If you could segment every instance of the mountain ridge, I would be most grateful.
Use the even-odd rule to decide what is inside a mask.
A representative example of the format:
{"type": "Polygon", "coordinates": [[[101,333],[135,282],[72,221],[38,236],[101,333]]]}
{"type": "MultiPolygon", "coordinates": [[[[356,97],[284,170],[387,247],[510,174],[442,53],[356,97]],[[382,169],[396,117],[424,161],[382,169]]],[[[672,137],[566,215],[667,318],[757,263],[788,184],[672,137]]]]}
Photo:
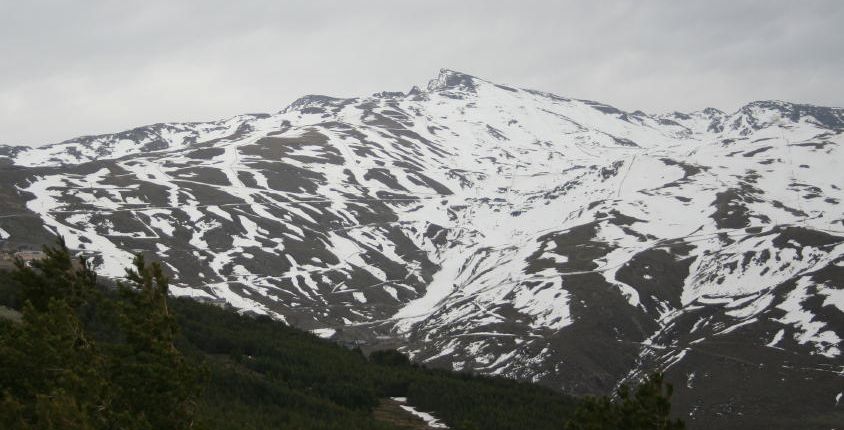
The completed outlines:
{"type": "MultiPolygon", "coordinates": [[[[829,107],[804,103],[797,103],[774,99],[752,101],[740,107],[734,112],[729,114],[717,108],[709,107],[690,112],[677,112],[648,114],[640,110],[628,112],[600,102],[584,99],[567,98],[551,93],[532,89],[516,88],[498,84],[458,71],[442,68],[437,77],[430,80],[426,87],[427,92],[471,89],[475,86],[465,84],[477,81],[509,90],[522,91],[559,100],[572,100],[584,103],[626,116],[635,116],[653,118],[677,117],[687,119],[703,114],[712,119],[713,116],[726,117],[734,117],[740,113],[751,113],[753,107],[774,108],[782,112],[790,112],[799,118],[800,112],[819,112],[826,121],[822,120],[825,126],[836,127],[844,127],[844,107],[829,107]]],[[[79,136],[59,142],[33,147],[29,146],[0,144],[0,157],[8,157],[5,153],[17,153],[62,145],[69,145],[80,141],[84,142],[112,136],[128,135],[158,130],[169,127],[184,127],[226,123],[239,120],[246,117],[267,117],[270,113],[248,113],[210,121],[170,122],[161,122],[134,127],[120,132],[79,136]]],[[[331,96],[313,94],[303,96],[295,100],[276,113],[281,114],[320,105],[327,102],[348,103],[364,99],[367,97],[338,98],[331,96]]],[[[372,94],[371,98],[388,97],[404,97],[420,94],[419,87],[415,86],[406,93],[389,91],[372,94]]],[[[81,158],[76,163],[83,162],[81,158]]]]}
{"type": "Polygon", "coordinates": [[[307,95],[276,114],[239,115],[226,120],[137,129],[10,154],[0,181],[7,184],[0,224],[14,245],[61,233],[73,248],[92,255],[103,273],[117,277],[133,251],[168,262],[175,294],[227,303],[243,311],[269,315],[342,342],[356,342],[366,348],[398,347],[423,364],[531,380],[574,394],[604,393],[653,369],[665,370],[678,388],[677,399],[694,423],[741,427],[724,419],[725,411],[742,411],[744,424],[832,411],[842,365],[844,227],[837,167],[841,157],[844,110],[770,101],[750,103],[730,114],[710,108],[693,113],[652,115],[626,112],[609,105],[509,87],[445,69],[423,89],[346,99],[307,95]],[[804,397],[803,412],[787,405],[796,391],[804,397]],[[728,387],[737,377],[746,382],[739,391],[728,387]],[[735,393],[725,404],[718,394],[735,393]]]}

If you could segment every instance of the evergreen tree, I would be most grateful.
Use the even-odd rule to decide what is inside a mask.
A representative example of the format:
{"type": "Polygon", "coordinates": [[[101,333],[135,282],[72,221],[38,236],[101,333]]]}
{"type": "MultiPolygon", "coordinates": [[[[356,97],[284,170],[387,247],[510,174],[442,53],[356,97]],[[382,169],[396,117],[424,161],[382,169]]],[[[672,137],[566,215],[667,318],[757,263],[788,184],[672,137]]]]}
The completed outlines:
{"type": "Polygon", "coordinates": [[[131,411],[133,415],[143,417],[156,429],[177,429],[190,428],[193,424],[196,398],[199,390],[200,371],[189,364],[175,345],[177,326],[167,304],[168,282],[158,263],[146,264],[144,258],[138,254],[134,261],[134,267],[127,270],[128,283],[119,285],[123,299],[120,303],[120,326],[125,336],[126,342],[113,348],[109,376],[119,393],[116,398],[122,408],[131,411]]]}
{"type": "Polygon", "coordinates": [[[33,305],[36,311],[45,312],[49,303],[52,298],[67,303],[76,310],[91,299],[96,290],[96,274],[84,258],[79,258],[79,265],[74,265],[70,253],[65,244],[64,240],[60,238],[56,247],[43,247],[44,258],[30,261],[31,267],[26,264],[20,258],[15,261],[16,269],[12,274],[12,278],[19,283],[23,299],[33,305]]]}
{"type": "Polygon", "coordinates": [[[429,411],[455,429],[511,430],[528,428],[538,430],[554,430],[571,415],[576,401],[549,389],[506,379],[455,373],[412,365],[407,357],[396,351],[375,352],[367,359],[358,351],[352,351],[267,317],[253,317],[187,299],[167,299],[168,284],[159,264],[148,264],[139,256],[118,289],[98,285],[87,263],[72,264],[68,250],[62,244],[46,251],[46,258],[28,267],[20,264],[16,272],[0,278],[1,302],[23,312],[21,321],[0,319],[0,429],[144,430],[201,428],[227,430],[278,428],[325,430],[389,430],[395,427],[375,417],[373,411],[384,397],[403,397],[420,410],[429,411]]]}
{"type": "Polygon", "coordinates": [[[45,257],[28,266],[19,261],[11,277],[20,291],[23,317],[21,323],[0,319],[0,426],[5,429],[186,429],[192,426],[200,372],[189,365],[175,346],[176,323],[167,306],[167,281],[157,264],[147,266],[141,257],[136,258],[134,268],[127,272],[129,283],[120,287],[121,294],[101,289],[96,283],[96,275],[84,259],[74,264],[64,243],[60,241],[56,247],[44,249],[45,257]]]}
{"type": "Polygon", "coordinates": [[[94,341],[88,336],[77,314],[94,294],[95,275],[84,261],[75,270],[64,243],[60,242],[57,248],[45,248],[46,257],[28,267],[19,260],[13,278],[19,283],[24,304],[22,310],[23,319],[20,323],[4,321],[0,325],[0,385],[3,397],[0,403],[0,420],[5,428],[70,429],[82,429],[95,428],[103,419],[106,382],[102,375],[103,358],[94,341]]]}
{"type": "Polygon", "coordinates": [[[614,401],[605,396],[601,397],[590,397],[583,400],[571,419],[566,426],[566,430],[683,430],[685,426],[681,419],[671,420],[670,415],[670,398],[673,392],[671,384],[665,383],[662,374],[654,373],[632,391],[625,385],[618,390],[618,399],[614,401]]]}

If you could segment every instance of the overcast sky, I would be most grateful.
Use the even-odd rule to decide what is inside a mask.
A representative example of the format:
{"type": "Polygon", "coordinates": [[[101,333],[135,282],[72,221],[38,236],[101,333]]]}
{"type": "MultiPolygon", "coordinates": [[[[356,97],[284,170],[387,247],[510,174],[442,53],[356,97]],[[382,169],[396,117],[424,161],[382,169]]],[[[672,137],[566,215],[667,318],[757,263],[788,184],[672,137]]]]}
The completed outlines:
{"type": "Polygon", "coordinates": [[[835,106],[844,106],[844,1],[497,1],[318,1],[94,1],[0,0],[0,144],[42,145],[81,135],[113,132],[155,122],[211,120],[248,112],[276,112],[303,94],[358,96],[384,90],[407,90],[414,84],[423,85],[444,66],[500,83],[549,91],[560,95],[601,101],[624,109],[651,112],[690,111],[712,106],[731,111],[752,100],[775,99],[835,106]]]}

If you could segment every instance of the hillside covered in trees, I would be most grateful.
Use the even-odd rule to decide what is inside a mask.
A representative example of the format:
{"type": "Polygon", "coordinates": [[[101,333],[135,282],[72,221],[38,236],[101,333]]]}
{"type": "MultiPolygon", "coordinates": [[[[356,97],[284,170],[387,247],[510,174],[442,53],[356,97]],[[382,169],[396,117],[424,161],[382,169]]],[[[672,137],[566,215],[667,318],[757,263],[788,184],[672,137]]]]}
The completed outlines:
{"type": "Polygon", "coordinates": [[[168,297],[167,280],[157,263],[148,264],[140,256],[117,287],[100,281],[85,260],[74,262],[62,243],[45,251],[46,258],[27,265],[20,261],[12,272],[0,272],[0,304],[4,305],[0,328],[0,428],[13,429],[399,429],[396,424],[378,419],[374,411],[389,397],[403,397],[418,410],[431,412],[453,429],[527,429],[682,428],[682,423],[668,420],[670,387],[665,388],[657,375],[634,391],[623,390],[615,402],[605,398],[575,399],[540,386],[503,379],[421,368],[396,351],[379,351],[367,356],[265,317],[246,316],[208,304],[168,297]]]}

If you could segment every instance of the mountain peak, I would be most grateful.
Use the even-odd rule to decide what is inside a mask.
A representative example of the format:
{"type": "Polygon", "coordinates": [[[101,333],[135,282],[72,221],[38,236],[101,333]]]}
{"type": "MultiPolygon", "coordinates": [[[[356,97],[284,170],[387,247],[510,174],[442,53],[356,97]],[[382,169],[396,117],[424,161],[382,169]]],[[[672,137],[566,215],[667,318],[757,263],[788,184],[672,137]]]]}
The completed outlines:
{"type": "Polygon", "coordinates": [[[439,73],[438,76],[430,81],[427,86],[428,91],[456,90],[473,91],[475,90],[478,79],[470,75],[444,68],[442,68],[439,73]]]}
{"type": "Polygon", "coordinates": [[[444,68],[427,88],[342,99],[313,95],[297,99],[284,113],[256,120],[251,115],[204,123],[159,124],[110,135],[84,137],[16,153],[0,147],[0,237],[0,246],[38,245],[61,233],[69,247],[88,256],[103,276],[120,277],[136,252],[167,260],[173,294],[237,307],[241,313],[267,315],[350,345],[360,344],[372,349],[400,345],[416,361],[428,365],[530,380],[576,393],[602,393],[657,368],[677,383],[680,412],[699,411],[698,420],[720,420],[724,397],[707,393],[733,392],[733,380],[747,377],[746,397],[733,410],[765,412],[731,428],[757,427],[760,420],[796,421],[806,416],[831,416],[842,378],[805,378],[805,369],[826,369],[842,360],[841,300],[827,301],[844,288],[839,276],[844,252],[840,205],[844,198],[838,165],[843,158],[844,109],[755,101],[746,112],[629,113],[604,103],[509,87],[444,68]],[[811,408],[793,408],[774,416],[764,407],[772,401],[788,404],[798,393],[811,408]],[[763,374],[742,364],[753,361],[778,371],[763,374]],[[722,357],[735,357],[736,366],[725,367],[722,357]],[[698,354],[688,348],[693,344],[713,354],[698,354]],[[599,369],[598,379],[582,369],[599,369]]]}
{"type": "Polygon", "coordinates": [[[832,107],[817,106],[808,104],[800,104],[777,100],[762,100],[749,103],[739,109],[738,113],[752,118],[754,123],[760,121],[765,124],[780,121],[778,118],[786,119],[792,122],[798,122],[802,119],[807,118],[823,127],[835,130],[840,130],[844,129],[844,109],[832,107]]]}
{"type": "Polygon", "coordinates": [[[311,94],[299,98],[280,112],[285,113],[298,110],[300,110],[311,107],[320,107],[329,104],[342,101],[344,99],[322,95],[311,94]]]}

